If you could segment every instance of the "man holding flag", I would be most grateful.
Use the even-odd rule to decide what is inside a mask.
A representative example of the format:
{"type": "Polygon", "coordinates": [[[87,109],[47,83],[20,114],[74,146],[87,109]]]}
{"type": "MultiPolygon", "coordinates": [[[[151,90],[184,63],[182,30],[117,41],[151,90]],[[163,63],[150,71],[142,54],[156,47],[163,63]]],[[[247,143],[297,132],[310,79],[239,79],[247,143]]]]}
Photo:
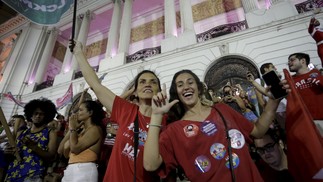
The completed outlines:
{"type": "Polygon", "coordinates": [[[295,72],[295,75],[291,76],[286,69],[284,71],[286,79],[291,87],[291,93],[287,96],[286,123],[287,144],[288,152],[287,156],[288,160],[288,168],[296,181],[323,181],[323,139],[319,131],[323,125],[322,126],[323,116],[323,109],[322,105],[323,101],[323,77],[317,69],[309,70],[308,65],[310,62],[310,58],[308,54],[302,53],[293,53],[288,58],[288,64],[290,72],[295,72]],[[314,123],[317,123],[317,128],[314,123]]]}

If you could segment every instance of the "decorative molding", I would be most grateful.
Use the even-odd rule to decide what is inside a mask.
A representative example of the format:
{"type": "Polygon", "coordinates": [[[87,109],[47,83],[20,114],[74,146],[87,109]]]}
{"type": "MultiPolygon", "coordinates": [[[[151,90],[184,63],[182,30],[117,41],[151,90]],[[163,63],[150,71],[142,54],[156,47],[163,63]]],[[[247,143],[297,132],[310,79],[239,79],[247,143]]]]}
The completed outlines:
{"type": "Polygon", "coordinates": [[[6,22],[0,25],[0,39],[5,35],[16,30],[18,30],[19,27],[28,23],[30,23],[28,19],[23,16],[19,14],[18,15],[12,18],[6,22]]]}
{"type": "Polygon", "coordinates": [[[229,24],[227,24],[218,26],[207,31],[199,34],[197,36],[198,42],[203,42],[220,36],[235,32],[239,32],[248,28],[247,22],[246,20],[238,22],[229,24]]]}
{"type": "Polygon", "coordinates": [[[126,63],[129,63],[137,61],[141,59],[147,58],[161,53],[161,46],[157,46],[159,47],[149,48],[138,51],[135,53],[131,55],[127,56],[126,61],[126,63]]]}
{"type": "Polygon", "coordinates": [[[323,1],[319,0],[310,0],[303,2],[295,5],[296,8],[299,14],[306,12],[312,11],[313,10],[317,8],[323,7],[323,1]]]}
{"type": "Polygon", "coordinates": [[[36,89],[35,87],[35,91],[38,91],[52,86],[54,81],[55,80],[45,80],[47,81],[40,83],[42,84],[37,84],[36,89]]]}

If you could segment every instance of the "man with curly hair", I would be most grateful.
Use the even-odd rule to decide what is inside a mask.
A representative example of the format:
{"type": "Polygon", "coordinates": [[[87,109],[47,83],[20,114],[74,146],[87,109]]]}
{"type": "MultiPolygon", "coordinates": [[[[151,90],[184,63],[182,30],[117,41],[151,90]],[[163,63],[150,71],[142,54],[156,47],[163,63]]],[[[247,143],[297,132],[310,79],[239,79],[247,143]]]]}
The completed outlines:
{"type": "MultiPolygon", "coordinates": [[[[26,104],[24,111],[26,120],[32,123],[31,128],[18,132],[16,141],[18,150],[22,159],[20,162],[16,159],[10,163],[5,181],[16,182],[26,182],[30,181],[37,182],[41,182],[42,180],[45,169],[45,161],[47,160],[53,159],[56,153],[57,149],[56,140],[57,140],[57,136],[55,131],[50,130],[47,126],[48,123],[53,120],[57,112],[54,104],[48,99],[43,98],[33,100],[26,104]]],[[[13,149],[10,153],[14,153],[13,149]]]]}

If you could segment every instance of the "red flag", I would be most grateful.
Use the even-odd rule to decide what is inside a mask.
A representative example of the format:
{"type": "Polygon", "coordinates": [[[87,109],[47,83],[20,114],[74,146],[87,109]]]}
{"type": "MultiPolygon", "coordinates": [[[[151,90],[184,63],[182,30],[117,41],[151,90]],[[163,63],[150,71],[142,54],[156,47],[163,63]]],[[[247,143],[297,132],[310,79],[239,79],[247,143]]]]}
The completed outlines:
{"type": "Polygon", "coordinates": [[[287,97],[286,120],[286,125],[287,147],[288,151],[287,155],[288,163],[288,168],[290,172],[296,181],[307,182],[314,181],[323,181],[313,179],[313,176],[319,172],[319,170],[323,168],[323,142],[322,138],[313,121],[313,119],[297,90],[295,86],[294,82],[289,73],[285,68],[284,70],[285,78],[288,82],[291,87],[291,92],[287,97]]]}

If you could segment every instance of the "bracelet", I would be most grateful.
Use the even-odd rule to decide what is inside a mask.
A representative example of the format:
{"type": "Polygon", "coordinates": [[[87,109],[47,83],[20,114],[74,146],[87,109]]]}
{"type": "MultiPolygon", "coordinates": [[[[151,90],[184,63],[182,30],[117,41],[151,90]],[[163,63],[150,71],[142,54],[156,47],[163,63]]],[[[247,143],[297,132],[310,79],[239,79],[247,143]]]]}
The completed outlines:
{"type": "Polygon", "coordinates": [[[154,124],[148,124],[149,128],[151,126],[155,127],[162,128],[162,125],[154,124]]]}

